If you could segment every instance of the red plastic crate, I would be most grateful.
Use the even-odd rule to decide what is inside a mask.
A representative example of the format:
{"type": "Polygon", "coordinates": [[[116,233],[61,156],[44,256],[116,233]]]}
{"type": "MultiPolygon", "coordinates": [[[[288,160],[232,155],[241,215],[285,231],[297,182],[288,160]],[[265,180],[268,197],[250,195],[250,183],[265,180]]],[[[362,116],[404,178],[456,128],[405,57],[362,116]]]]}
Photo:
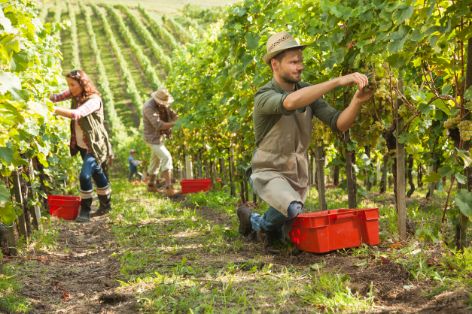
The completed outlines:
{"type": "Polygon", "coordinates": [[[184,179],[180,181],[181,187],[181,191],[184,194],[189,193],[193,193],[202,191],[206,191],[210,190],[212,186],[212,182],[211,179],[184,179]]]}
{"type": "Polygon", "coordinates": [[[379,230],[378,219],[379,217],[378,208],[369,208],[367,209],[343,209],[329,210],[317,212],[303,213],[296,218],[289,234],[292,242],[298,249],[309,252],[322,253],[344,248],[356,247],[363,243],[370,245],[375,245],[379,244],[379,230]]]}
{"type": "Polygon", "coordinates": [[[49,211],[51,215],[68,220],[73,220],[77,217],[80,205],[80,197],[76,196],[56,195],[48,195],[48,201],[49,211]]]}

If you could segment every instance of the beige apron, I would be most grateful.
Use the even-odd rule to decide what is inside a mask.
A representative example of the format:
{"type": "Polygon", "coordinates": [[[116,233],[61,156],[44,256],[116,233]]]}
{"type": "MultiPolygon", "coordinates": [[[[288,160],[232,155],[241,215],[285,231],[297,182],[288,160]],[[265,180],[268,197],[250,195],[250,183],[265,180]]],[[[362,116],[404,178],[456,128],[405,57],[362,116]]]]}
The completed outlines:
{"type": "Polygon", "coordinates": [[[312,119],[312,110],[308,105],[303,112],[297,111],[290,115],[283,115],[280,119],[265,136],[261,142],[255,152],[251,162],[252,168],[252,173],[251,178],[255,192],[266,202],[286,216],[288,208],[291,202],[296,201],[304,203],[308,189],[308,167],[307,150],[310,143],[313,124],[312,119]]]}

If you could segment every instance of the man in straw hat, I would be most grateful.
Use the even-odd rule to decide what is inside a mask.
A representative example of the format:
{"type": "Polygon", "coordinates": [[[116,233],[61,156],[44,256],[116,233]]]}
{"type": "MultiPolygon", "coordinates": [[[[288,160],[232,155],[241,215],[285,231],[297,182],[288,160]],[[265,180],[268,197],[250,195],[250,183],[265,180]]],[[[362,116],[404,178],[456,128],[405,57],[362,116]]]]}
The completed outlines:
{"type": "Polygon", "coordinates": [[[302,52],[305,46],[299,44],[288,32],[281,32],[269,37],[267,44],[267,52],[263,58],[264,62],[272,68],[273,79],[255,93],[253,118],[256,142],[256,149],[251,162],[252,170],[251,181],[257,194],[271,206],[262,216],[253,212],[246,206],[238,207],[237,214],[240,222],[239,231],[244,236],[257,234],[268,240],[265,244],[270,244],[274,240],[287,235],[294,218],[302,212],[308,188],[308,169],[307,150],[310,143],[312,130],[312,119],[314,115],[328,125],[335,131],[344,132],[351,127],[363,103],[370,99],[372,92],[363,90],[368,84],[368,78],[360,73],[353,73],[314,85],[301,82],[301,75],[304,68],[302,52]],[[348,86],[356,84],[358,88],[348,107],[340,113],[323,100],[322,96],[337,87],[348,86]]]}
{"type": "Polygon", "coordinates": [[[144,104],[143,111],[144,138],[151,149],[151,156],[148,171],[149,176],[148,191],[153,192],[163,192],[170,196],[176,193],[172,188],[172,171],[173,167],[171,154],[164,145],[165,137],[169,138],[171,128],[174,126],[177,119],[177,115],[169,106],[174,100],[166,88],[160,88],[151,94],[151,98],[144,104]],[[159,172],[164,180],[164,190],[158,190],[156,186],[156,179],[159,172]]]}

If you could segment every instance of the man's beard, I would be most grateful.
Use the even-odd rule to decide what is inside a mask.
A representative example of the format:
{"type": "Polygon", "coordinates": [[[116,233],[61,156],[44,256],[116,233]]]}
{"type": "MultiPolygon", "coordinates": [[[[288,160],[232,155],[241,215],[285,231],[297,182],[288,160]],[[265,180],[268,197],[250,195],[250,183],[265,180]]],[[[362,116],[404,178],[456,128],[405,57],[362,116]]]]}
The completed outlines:
{"type": "Polygon", "coordinates": [[[301,79],[294,79],[290,77],[287,75],[281,75],[282,80],[284,80],[284,82],[291,84],[295,84],[299,82],[300,82],[301,79]]]}

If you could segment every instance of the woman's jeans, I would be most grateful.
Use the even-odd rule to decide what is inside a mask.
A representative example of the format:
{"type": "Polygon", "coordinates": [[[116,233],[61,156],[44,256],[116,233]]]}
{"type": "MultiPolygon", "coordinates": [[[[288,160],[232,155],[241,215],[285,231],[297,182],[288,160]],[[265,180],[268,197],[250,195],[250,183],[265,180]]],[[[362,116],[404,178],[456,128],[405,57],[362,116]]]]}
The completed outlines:
{"type": "Polygon", "coordinates": [[[80,193],[82,199],[87,199],[92,198],[93,187],[92,182],[92,177],[97,187],[97,195],[108,195],[112,192],[109,185],[109,181],[102,168],[100,164],[99,165],[94,156],[90,154],[84,149],[79,150],[83,160],[83,162],[79,178],[80,182],[80,193]]]}

